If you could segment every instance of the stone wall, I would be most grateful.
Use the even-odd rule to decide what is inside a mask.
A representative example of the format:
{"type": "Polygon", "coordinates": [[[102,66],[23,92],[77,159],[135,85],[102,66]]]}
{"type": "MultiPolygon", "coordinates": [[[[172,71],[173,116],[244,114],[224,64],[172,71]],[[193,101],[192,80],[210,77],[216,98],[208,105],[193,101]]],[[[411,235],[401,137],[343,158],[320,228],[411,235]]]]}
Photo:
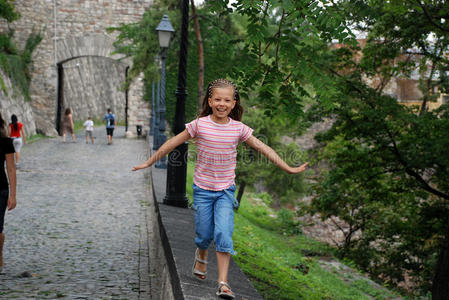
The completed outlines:
{"type": "Polygon", "coordinates": [[[148,134],[149,130],[150,122],[151,106],[150,102],[142,101],[142,97],[141,92],[143,89],[143,78],[139,76],[131,86],[128,92],[128,104],[129,108],[128,113],[129,126],[129,130],[136,133],[136,125],[139,125],[143,126],[143,135],[148,134]]]}
{"type": "Polygon", "coordinates": [[[23,95],[19,91],[15,91],[13,87],[9,78],[0,70],[0,76],[4,83],[6,88],[6,92],[0,89],[0,112],[4,120],[8,123],[10,123],[10,118],[13,113],[18,117],[18,120],[24,124],[24,130],[27,136],[32,135],[36,133],[35,121],[32,113],[32,109],[30,103],[25,101],[23,95]]]}
{"type": "Polygon", "coordinates": [[[111,108],[116,115],[119,122],[125,120],[125,112],[126,96],[124,91],[120,89],[124,83],[126,71],[126,65],[121,64],[109,58],[101,57],[92,57],[88,56],[72,60],[63,65],[64,73],[63,78],[64,100],[64,107],[68,107],[72,108],[74,120],[85,120],[89,116],[96,118],[102,118],[105,113],[107,108],[111,108]],[[103,80],[106,74],[109,80],[103,80]]]}
{"type": "MultiPolygon", "coordinates": [[[[112,54],[113,48],[112,43],[118,33],[108,33],[107,28],[139,21],[144,13],[152,4],[153,0],[15,0],[16,9],[22,16],[19,20],[9,25],[15,32],[15,36],[21,48],[25,43],[26,39],[33,30],[41,32],[43,40],[33,54],[34,67],[31,85],[31,104],[37,129],[48,135],[54,135],[56,124],[58,73],[57,63],[65,66],[64,106],[70,105],[74,107],[74,117],[83,119],[89,114],[96,114],[100,111],[104,111],[105,106],[111,106],[119,116],[124,117],[124,93],[117,90],[122,86],[112,86],[123,82],[126,67],[131,65],[129,61],[113,62],[120,57],[112,54]],[[79,67],[71,68],[78,63],[79,67]]],[[[145,103],[141,103],[143,94],[142,85],[136,81],[137,86],[129,89],[133,91],[133,106],[129,111],[136,115],[138,110],[142,107],[146,108],[145,103]]],[[[0,21],[0,32],[5,32],[9,29],[5,21],[0,21]]],[[[139,118],[132,116],[129,121],[138,122],[139,118]]],[[[135,128],[134,123],[129,123],[130,128],[135,128]]]]}

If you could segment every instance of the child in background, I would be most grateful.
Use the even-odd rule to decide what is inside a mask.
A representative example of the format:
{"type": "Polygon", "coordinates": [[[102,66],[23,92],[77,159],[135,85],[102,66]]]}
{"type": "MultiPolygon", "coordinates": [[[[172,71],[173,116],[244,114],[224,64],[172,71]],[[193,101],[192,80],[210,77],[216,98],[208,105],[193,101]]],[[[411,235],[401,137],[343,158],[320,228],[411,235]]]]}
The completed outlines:
{"type": "Polygon", "coordinates": [[[196,235],[195,242],[197,246],[192,268],[192,274],[196,279],[205,280],[208,249],[211,242],[215,240],[218,269],[218,283],[217,296],[226,299],[234,299],[235,297],[228,282],[228,272],[230,256],[236,254],[233,248],[232,236],[234,225],[235,186],[234,182],[237,152],[236,148],[239,142],[244,142],[266,156],[280,168],[291,174],[299,173],[306,170],[308,162],[298,167],[291,167],[284,162],[275,151],[252,135],[254,130],[241,122],[243,112],[238,91],[232,82],[226,79],[219,79],[209,83],[199,117],[186,125],[186,129],[163,144],[145,163],[133,167],[133,171],[149,167],[176,147],[192,138],[197,138],[197,158],[194,176],[193,195],[194,201],[193,205],[195,218],[196,235]]]}
{"type": "Polygon", "coordinates": [[[93,145],[94,143],[93,130],[94,126],[94,122],[93,122],[91,117],[88,117],[88,120],[85,121],[83,125],[85,127],[86,137],[86,144],[88,144],[89,140],[89,136],[93,145]]]}

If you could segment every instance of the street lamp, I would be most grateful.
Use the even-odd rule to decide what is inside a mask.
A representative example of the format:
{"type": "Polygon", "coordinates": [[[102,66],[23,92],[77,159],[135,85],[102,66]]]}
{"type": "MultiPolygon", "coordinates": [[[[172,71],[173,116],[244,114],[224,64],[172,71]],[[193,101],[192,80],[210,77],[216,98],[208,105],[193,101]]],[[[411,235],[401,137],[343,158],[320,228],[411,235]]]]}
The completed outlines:
{"type": "MultiPolygon", "coordinates": [[[[164,199],[164,204],[180,207],[188,208],[188,200],[186,196],[187,157],[187,143],[183,143],[177,147],[171,152],[169,154],[167,174],[167,186],[166,195],[164,199]]],[[[188,45],[188,36],[189,0],[182,0],[181,5],[182,18],[180,47],[178,77],[178,83],[176,93],[177,100],[176,105],[175,116],[173,124],[173,132],[176,136],[185,129],[185,102],[187,97],[186,84],[187,47],[188,45]]]]}
{"type": "MultiPolygon", "coordinates": [[[[152,105],[150,123],[151,127],[150,131],[150,135],[153,136],[153,150],[157,150],[157,132],[159,124],[157,120],[158,119],[157,108],[159,100],[160,84],[160,80],[154,81],[156,80],[153,80],[152,85],[152,105]]],[[[159,69],[160,65],[160,56],[156,54],[155,59],[155,63],[158,67],[159,69]]]]}
{"type": "Polygon", "coordinates": [[[150,126],[149,136],[154,136],[155,128],[155,83],[153,79],[152,86],[152,98],[151,96],[152,102],[151,109],[150,126]]]}
{"type": "MultiPolygon", "coordinates": [[[[171,37],[174,31],[174,30],[169,20],[167,15],[164,15],[156,30],[158,34],[159,44],[161,50],[161,75],[160,98],[160,102],[158,103],[159,123],[157,143],[157,149],[166,141],[165,130],[165,110],[166,112],[165,103],[165,62],[167,54],[167,50],[169,46],[171,37]]],[[[164,157],[156,163],[155,167],[165,169],[167,168],[166,158],[164,157]]]]}

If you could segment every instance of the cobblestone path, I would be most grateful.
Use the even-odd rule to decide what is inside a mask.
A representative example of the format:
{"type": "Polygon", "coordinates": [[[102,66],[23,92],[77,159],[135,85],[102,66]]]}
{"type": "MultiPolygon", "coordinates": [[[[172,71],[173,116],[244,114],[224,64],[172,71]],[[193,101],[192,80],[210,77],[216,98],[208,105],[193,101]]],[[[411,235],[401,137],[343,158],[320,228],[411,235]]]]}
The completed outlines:
{"type": "Polygon", "coordinates": [[[96,144],[86,144],[83,134],[77,135],[77,143],[62,143],[60,139],[47,139],[25,146],[22,150],[22,160],[18,172],[18,206],[6,215],[5,233],[6,237],[3,272],[0,276],[0,299],[147,299],[151,297],[148,285],[148,251],[146,211],[149,205],[148,200],[149,189],[145,173],[132,173],[131,166],[146,159],[146,144],[144,140],[124,139],[124,128],[116,128],[113,146],[106,145],[105,127],[95,128],[96,144]]]}

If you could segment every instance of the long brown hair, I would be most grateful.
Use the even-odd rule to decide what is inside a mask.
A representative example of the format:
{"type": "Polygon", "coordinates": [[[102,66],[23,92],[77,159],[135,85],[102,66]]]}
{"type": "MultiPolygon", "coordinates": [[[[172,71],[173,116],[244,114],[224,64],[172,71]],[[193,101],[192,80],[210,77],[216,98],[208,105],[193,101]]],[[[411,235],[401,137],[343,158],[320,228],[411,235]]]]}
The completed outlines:
{"type": "Polygon", "coordinates": [[[212,95],[213,89],[218,88],[224,88],[229,87],[233,88],[234,92],[234,100],[237,102],[228,116],[234,120],[241,121],[243,113],[243,108],[240,103],[240,96],[237,88],[231,81],[224,78],[220,78],[209,83],[207,88],[207,92],[204,97],[202,107],[200,112],[198,118],[207,116],[212,114],[212,109],[209,105],[208,100],[212,95]]]}
{"type": "Polygon", "coordinates": [[[16,115],[14,114],[12,114],[11,119],[11,123],[16,131],[18,130],[18,119],[16,115]]]}

